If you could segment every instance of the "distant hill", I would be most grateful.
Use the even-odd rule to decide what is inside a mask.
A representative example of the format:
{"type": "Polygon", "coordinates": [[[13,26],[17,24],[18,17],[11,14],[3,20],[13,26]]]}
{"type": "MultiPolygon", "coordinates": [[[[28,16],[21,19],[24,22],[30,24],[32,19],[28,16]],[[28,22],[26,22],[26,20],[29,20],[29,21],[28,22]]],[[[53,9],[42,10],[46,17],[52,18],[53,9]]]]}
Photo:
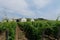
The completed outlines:
{"type": "Polygon", "coordinates": [[[40,18],[36,18],[35,21],[42,20],[46,20],[48,19],[40,18]]]}

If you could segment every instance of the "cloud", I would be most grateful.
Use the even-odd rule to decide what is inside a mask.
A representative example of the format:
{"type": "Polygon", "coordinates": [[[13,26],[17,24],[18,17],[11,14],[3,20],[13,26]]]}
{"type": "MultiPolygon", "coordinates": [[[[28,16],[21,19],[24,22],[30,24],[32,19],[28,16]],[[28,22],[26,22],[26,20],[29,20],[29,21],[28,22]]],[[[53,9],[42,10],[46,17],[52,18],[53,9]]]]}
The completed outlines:
{"type": "Polygon", "coordinates": [[[36,14],[34,12],[28,9],[28,3],[25,2],[25,0],[0,0],[0,5],[2,5],[2,6],[12,10],[13,11],[15,11],[22,15],[27,16],[34,16],[36,14]]]}
{"type": "MultiPolygon", "coordinates": [[[[56,19],[59,15],[60,17],[60,8],[58,8],[53,12],[56,13],[56,19]]],[[[60,18],[59,17],[59,19],[60,19],[60,18]]]]}
{"type": "Polygon", "coordinates": [[[34,16],[35,14],[35,13],[29,10],[23,10],[20,12],[24,14],[22,15],[30,16],[34,16]]]}
{"type": "Polygon", "coordinates": [[[13,9],[17,8],[17,9],[21,8],[19,9],[24,9],[28,7],[27,3],[23,0],[0,0],[0,4],[2,4],[2,5],[13,9]]]}
{"type": "MultiPolygon", "coordinates": [[[[0,0],[0,7],[10,9],[11,10],[7,10],[7,12],[11,12],[7,14],[9,14],[8,17],[11,13],[12,14],[10,17],[16,16],[17,17],[21,17],[19,16],[23,15],[23,17],[41,17],[49,19],[56,19],[56,17],[60,14],[60,10],[59,12],[60,8],[59,10],[60,6],[58,4],[60,4],[60,2],[57,1],[56,3],[56,0],[0,0]],[[57,7],[59,6],[59,8],[57,7]],[[15,15],[14,16],[14,14],[15,14],[15,15]]],[[[1,8],[0,9],[1,11],[1,8]]]]}
{"type": "Polygon", "coordinates": [[[38,8],[42,8],[46,6],[47,6],[47,5],[52,3],[52,0],[33,0],[33,2],[36,6],[38,8]]]}

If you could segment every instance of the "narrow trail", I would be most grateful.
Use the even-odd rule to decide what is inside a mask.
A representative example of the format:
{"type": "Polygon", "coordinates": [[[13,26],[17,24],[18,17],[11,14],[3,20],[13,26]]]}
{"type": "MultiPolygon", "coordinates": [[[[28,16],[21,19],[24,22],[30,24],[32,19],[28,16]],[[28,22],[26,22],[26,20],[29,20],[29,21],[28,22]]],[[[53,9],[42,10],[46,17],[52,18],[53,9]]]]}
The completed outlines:
{"type": "Polygon", "coordinates": [[[16,28],[16,40],[28,40],[25,36],[25,34],[19,27],[18,25],[16,28]]]}

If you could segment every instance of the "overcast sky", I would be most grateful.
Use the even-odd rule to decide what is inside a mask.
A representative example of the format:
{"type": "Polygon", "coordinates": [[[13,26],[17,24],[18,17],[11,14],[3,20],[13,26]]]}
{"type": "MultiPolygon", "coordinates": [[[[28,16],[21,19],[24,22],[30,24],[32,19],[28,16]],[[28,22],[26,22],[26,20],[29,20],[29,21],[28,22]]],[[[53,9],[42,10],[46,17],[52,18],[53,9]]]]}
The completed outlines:
{"type": "Polygon", "coordinates": [[[18,18],[21,17],[25,17],[38,18],[38,17],[41,18],[52,19],[56,19],[58,15],[59,17],[60,13],[60,0],[0,0],[0,16],[4,15],[2,13],[2,9],[6,8],[8,9],[4,9],[7,11],[9,17],[14,17],[18,18]]]}

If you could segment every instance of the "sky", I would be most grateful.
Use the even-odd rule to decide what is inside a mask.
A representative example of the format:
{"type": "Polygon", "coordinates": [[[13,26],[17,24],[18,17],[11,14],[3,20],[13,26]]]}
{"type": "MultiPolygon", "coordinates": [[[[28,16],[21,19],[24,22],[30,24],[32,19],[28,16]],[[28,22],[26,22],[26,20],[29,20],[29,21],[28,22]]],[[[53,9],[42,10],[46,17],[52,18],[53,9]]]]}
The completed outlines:
{"type": "Polygon", "coordinates": [[[60,17],[60,0],[0,0],[0,18],[2,18],[5,14],[6,13],[8,18],[23,18],[21,17],[30,18],[42,18],[55,20],[59,15],[60,17]]]}

